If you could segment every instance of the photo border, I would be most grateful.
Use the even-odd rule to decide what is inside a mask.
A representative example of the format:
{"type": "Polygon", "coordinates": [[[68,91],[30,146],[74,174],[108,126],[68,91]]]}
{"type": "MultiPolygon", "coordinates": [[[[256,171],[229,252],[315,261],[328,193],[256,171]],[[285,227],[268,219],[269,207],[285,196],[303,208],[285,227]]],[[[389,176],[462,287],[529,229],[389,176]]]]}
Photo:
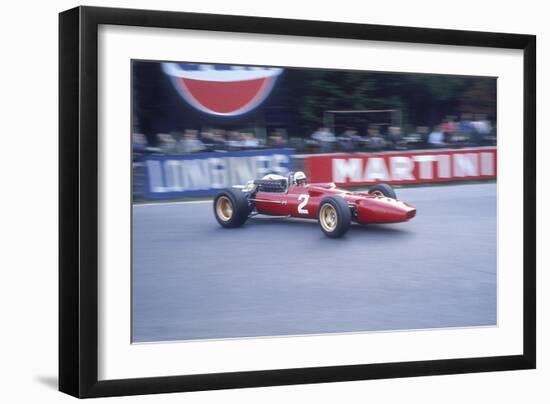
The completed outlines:
{"type": "Polygon", "coordinates": [[[77,7],[60,14],[59,21],[59,241],[59,390],[79,398],[299,384],[463,373],[535,368],[536,364],[536,148],[536,36],[528,35],[433,29],[288,19],[109,8],[77,7]],[[523,96],[524,130],[523,249],[523,354],[474,358],[252,371],[98,381],[98,128],[98,26],[104,24],[130,26],[315,37],[395,42],[519,49],[524,51],[523,96]]]}

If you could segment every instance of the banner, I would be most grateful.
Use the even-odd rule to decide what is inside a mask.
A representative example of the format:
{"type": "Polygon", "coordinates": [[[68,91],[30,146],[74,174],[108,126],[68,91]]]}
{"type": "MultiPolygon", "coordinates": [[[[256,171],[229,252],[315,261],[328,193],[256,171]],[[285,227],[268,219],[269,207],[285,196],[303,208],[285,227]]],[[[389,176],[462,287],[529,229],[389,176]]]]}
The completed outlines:
{"type": "Polygon", "coordinates": [[[172,78],[172,83],[184,99],[195,108],[206,113],[219,116],[236,116],[251,111],[264,101],[271,91],[277,78],[284,69],[271,67],[212,65],[188,63],[163,63],[163,71],[172,78]]]}
{"type": "Polygon", "coordinates": [[[467,180],[494,179],[496,175],[497,153],[494,147],[484,147],[455,150],[432,150],[383,153],[373,154],[348,154],[314,155],[304,156],[304,167],[308,173],[310,182],[334,182],[338,185],[347,186],[359,186],[382,182],[392,184],[407,184],[467,180]]]}
{"type": "Polygon", "coordinates": [[[293,149],[267,149],[246,151],[197,153],[185,155],[153,155],[145,157],[144,163],[145,173],[143,196],[147,199],[164,199],[181,197],[214,195],[220,189],[243,184],[252,179],[257,179],[269,173],[287,175],[291,167],[293,149]]]}

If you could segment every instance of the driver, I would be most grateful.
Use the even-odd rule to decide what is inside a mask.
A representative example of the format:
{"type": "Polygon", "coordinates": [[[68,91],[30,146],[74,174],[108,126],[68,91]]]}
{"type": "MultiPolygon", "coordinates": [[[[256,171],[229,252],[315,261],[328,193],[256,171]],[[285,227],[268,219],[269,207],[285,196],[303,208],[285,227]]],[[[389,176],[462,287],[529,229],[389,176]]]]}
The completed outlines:
{"type": "Polygon", "coordinates": [[[286,180],[287,178],[281,175],[270,173],[272,174],[268,174],[262,177],[262,180],[286,180]]]}
{"type": "Polygon", "coordinates": [[[307,184],[307,178],[304,172],[301,171],[297,171],[294,175],[294,181],[297,186],[302,186],[307,184]]]}

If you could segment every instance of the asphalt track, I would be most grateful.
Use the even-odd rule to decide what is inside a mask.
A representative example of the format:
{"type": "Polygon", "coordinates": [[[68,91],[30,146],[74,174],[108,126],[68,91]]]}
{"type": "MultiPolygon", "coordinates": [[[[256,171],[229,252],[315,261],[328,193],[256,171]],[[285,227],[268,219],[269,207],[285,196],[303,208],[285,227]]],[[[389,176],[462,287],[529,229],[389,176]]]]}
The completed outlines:
{"type": "Polygon", "coordinates": [[[353,226],[343,239],[327,239],[314,221],[257,216],[240,229],[223,229],[215,221],[210,203],[159,204],[135,206],[133,212],[133,342],[143,342],[242,337],[290,335],[496,325],[496,184],[484,184],[398,189],[398,198],[415,204],[419,213],[415,219],[406,223],[389,225],[353,226]]]}

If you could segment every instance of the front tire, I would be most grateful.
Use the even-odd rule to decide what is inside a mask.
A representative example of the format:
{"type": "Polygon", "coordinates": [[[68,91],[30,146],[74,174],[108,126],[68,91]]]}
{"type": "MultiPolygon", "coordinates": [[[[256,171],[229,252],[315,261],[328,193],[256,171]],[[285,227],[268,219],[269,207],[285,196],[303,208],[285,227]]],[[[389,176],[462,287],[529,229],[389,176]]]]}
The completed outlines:
{"type": "Polygon", "coordinates": [[[319,206],[318,219],[321,229],[326,236],[332,238],[338,238],[344,235],[348,231],[351,224],[351,214],[350,209],[346,201],[342,197],[336,196],[328,197],[322,200],[319,206]]]}
{"type": "Polygon", "coordinates": [[[369,193],[372,194],[388,197],[394,199],[398,199],[394,190],[391,186],[387,184],[382,183],[380,184],[375,185],[369,189],[369,193]]]}
{"type": "Polygon", "coordinates": [[[234,228],[242,226],[248,218],[250,213],[250,208],[246,194],[239,189],[228,188],[218,193],[215,198],[213,204],[213,208],[216,219],[221,226],[225,228],[234,228]]]}

